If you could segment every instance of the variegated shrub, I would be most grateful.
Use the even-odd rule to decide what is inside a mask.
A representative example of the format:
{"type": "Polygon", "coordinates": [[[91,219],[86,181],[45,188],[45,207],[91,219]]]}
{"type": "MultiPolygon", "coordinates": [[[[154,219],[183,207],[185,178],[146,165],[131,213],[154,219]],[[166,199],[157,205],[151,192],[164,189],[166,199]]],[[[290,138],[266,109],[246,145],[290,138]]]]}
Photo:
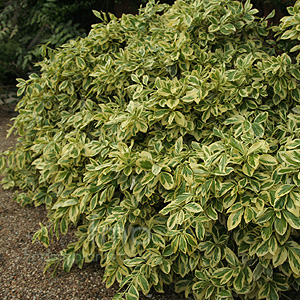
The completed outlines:
{"type": "MultiPolygon", "coordinates": [[[[151,0],[138,16],[124,15],[120,19],[94,12],[102,21],[94,25],[88,37],[70,42],[52,53],[42,49],[47,54],[40,64],[41,72],[19,82],[19,95],[23,95],[17,107],[19,113],[12,128],[19,136],[17,148],[1,155],[1,167],[6,176],[2,184],[7,188],[17,187],[25,191],[16,197],[21,204],[46,205],[49,219],[33,237],[48,246],[53,235],[67,234],[69,225],[77,226],[76,239],[61,254],[61,259],[55,258],[48,262],[48,267],[62,262],[68,272],[74,263],[81,266],[97,257],[105,271],[104,279],[109,287],[116,281],[126,288],[124,293],[117,294],[114,299],[137,300],[140,292],[147,294],[151,288],[163,293],[164,285],[174,283],[177,292],[193,295],[195,299],[279,299],[280,292],[300,286],[300,119],[299,58],[279,51],[276,41],[268,41],[273,35],[266,19],[257,18],[250,2],[222,0],[179,0],[172,6],[154,4],[151,0]]],[[[300,1],[276,29],[278,39],[298,38],[300,22],[300,1]]]]}

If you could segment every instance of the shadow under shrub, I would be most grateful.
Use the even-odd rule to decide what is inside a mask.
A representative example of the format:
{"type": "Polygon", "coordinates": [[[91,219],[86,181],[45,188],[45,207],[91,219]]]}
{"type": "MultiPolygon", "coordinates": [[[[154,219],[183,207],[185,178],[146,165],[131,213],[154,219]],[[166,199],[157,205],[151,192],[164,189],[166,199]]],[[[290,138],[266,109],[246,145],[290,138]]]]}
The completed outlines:
{"type": "Polygon", "coordinates": [[[1,153],[1,167],[6,176],[2,183],[5,188],[17,187],[27,192],[16,196],[20,204],[46,205],[50,223],[42,225],[34,237],[48,246],[53,236],[67,233],[70,223],[77,227],[77,240],[61,252],[62,257],[49,260],[47,267],[61,263],[67,272],[75,262],[80,266],[100,256],[100,265],[105,268],[104,278],[109,287],[116,281],[127,287],[124,294],[117,294],[114,299],[138,299],[139,290],[147,295],[151,287],[162,293],[164,284],[175,284],[176,291],[194,295],[194,299],[279,299],[280,292],[300,288],[300,262],[299,232],[300,226],[300,155],[299,58],[285,53],[277,55],[276,43],[267,40],[272,29],[285,40],[298,38],[299,1],[289,10],[290,16],[283,19],[278,28],[268,28],[268,20],[257,18],[251,4],[224,0],[179,0],[172,6],[148,3],[137,16],[123,15],[120,19],[95,12],[102,22],[95,25],[87,37],[66,44],[39,63],[41,73],[19,81],[19,95],[24,94],[17,108],[19,113],[11,130],[19,134],[18,145],[14,150],[1,153]]]}

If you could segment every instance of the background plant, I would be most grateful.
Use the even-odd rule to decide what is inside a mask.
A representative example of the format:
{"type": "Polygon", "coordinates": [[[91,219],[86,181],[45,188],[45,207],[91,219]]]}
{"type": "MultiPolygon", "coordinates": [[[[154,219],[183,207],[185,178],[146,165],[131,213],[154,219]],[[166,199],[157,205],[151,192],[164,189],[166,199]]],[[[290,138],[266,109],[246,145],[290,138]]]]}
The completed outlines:
{"type": "MultiPolygon", "coordinates": [[[[0,58],[0,85],[15,84],[15,77],[21,77],[26,78],[28,72],[33,72],[34,68],[34,63],[41,59],[38,49],[40,44],[47,44],[48,47],[55,48],[63,44],[70,39],[85,35],[84,31],[77,25],[73,23],[68,14],[66,14],[64,9],[68,9],[66,4],[63,10],[58,1],[54,0],[19,0],[15,1],[2,1],[0,4],[0,45],[1,49],[0,58]]],[[[71,7],[68,7],[69,13],[72,13],[71,7]]]]}
{"type": "MultiPolygon", "coordinates": [[[[67,233],[69,226],[77,226],[76,240],[61,252],[61,259],[56,258],[49,261],[47,267],[56,266],[61,262],[67,272],[75,262],[80,267],[97,256],[105,270],[104,278],[109,288],[115,281],[126,287],[126,300],[137,299],[140,291],[146,294],[153,288],[161,293],[165,284],[175,283],[176,291],[194,295],[194,299],[279,299],[280,292],[299,288],[300,264],[299,231],[300,227],[299,176],[300,160],[299,59],[278,48],[276,42],[267,40],[271,36],[268,20],[272,15],[262,19],[255,16],[257,12],[248,1],[244,3],[224,0],[179,0],[172,6],[149,3],[136,15],[123,15],[121,19],[96,12],[102,23],[95,24],[87,37],[69,42],[40,61],[41,74],[31,74],[28,80],[19,80],[19,95],[23,95],[11,132],[16,131],[19,135],[17,148],[1,155],[1,168],[5,175],[4,188],[17,187],[27,192],[18,194],[16,200],[21,204],[45,205],[48,211],[49,223],[43,225],[33,238],[48,246],[53,236],[67,233]]],[[[300,1],[288,11],[295,13],[275,28],[278,38],[289,39],[287,31],[297,32],[297,17],[300,1]]],[[[114,299],[121,299],[123,294],[117,294],[114,299]]]]}

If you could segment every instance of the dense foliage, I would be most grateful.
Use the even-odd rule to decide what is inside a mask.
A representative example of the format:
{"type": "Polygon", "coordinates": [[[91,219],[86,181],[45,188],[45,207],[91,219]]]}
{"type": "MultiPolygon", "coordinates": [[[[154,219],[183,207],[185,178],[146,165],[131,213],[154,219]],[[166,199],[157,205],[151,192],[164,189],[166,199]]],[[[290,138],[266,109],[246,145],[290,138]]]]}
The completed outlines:
{"type": "Polygon", "coordinates": [[[65,43],[70,39],[80,36],[84,36],[84,31],[68,17],[72,11],[72,7],[68,5],[62,5],[56,0],[9,0],[0,2],[0,45],[1,49],[0,56],[0,85],[15,84],[15,77],[27,77],[27,72],[33,72],[34,68],[34,63],[41,59],[39,52],[39,46],[46,43],[48,47],[55,48],[65,43]]]}
{"type": "MultiPolygon", "coordinates": [[[[280,292],[299,287],[300,281],[300,188],[300,119],[299,58],[286,52],[280,54],[276,43],[267,39],[272,36],[267,19],[259,19],[249,1],[244,3],[226,0],[177,0],[173,6],[155,4],[151,1],[137,16],[123,15],[120,19],[95,12],[102,22],[95,25],[87,37],[70,42],[48,56],[40,63],[41,75],[31,74],[29,79],[19,81],[19,95],[23,95],[11,132],[16,131],[19,135],[17,148],[2,154],[0,166],[5,175],[3,182],[5,188],[17,187],[27,192],[17,195],[17,201],[22,204],[46,205],[49,220],[33,237],[48,246],[53,236],[67,233],[70,226],[77,227],[76,240],[61,252],[61,257],[50,260],[47,267],[63,262],[66,272],[76,263],[79,267],[97,257],[105,271],[104,279],[109,287],[116,281],[126,288],[126,300],[138,299],[139,290],[147,295],[151,287],[162,293],[164,285],[174,283],[176,291],[191,294],[197,299],[279,299],[280,292]]],[[[294,41],[299,39],[300,1],[296,2],[275,32],[278,38],[294,41]]],[[[114,297],[121,300],[122,293],[114,297]]]]}
{"type": "MultiPolygon", "coordinates": [[[[15,84],[15,78],[20,77],[27,78],[28,73],[38,72],[38,69],[34,68],[34,63],[41,59],[38,48],[42,44],[46,44],[52,48],[56,48],[71,38],[84,35],[89,32],[91,24],[95,23],[97,19],[93,16],[92,11],[94,9],[112,13],[119,17],[124,13],[131,13],[136,14],[140,6],[146,4],[148,0],[106,0],[102,1],[94,0],[66,0],[62,1],[52,0],[0,0],[0,45],[1,49],[0,58],[0,86],[4,85],[15,84]]],[[[253,4],[259,11],[260,16],[268,15],[272,9],[276,9],[276,15],[271,21],[277,23],[282,16],[286,14],[286,7],[294,4],[295,0],[276,1],[254,0],[253,4]]],[[[161,0],[160,3],[164,3],[173,4],[175,0],[161,0]]]]}

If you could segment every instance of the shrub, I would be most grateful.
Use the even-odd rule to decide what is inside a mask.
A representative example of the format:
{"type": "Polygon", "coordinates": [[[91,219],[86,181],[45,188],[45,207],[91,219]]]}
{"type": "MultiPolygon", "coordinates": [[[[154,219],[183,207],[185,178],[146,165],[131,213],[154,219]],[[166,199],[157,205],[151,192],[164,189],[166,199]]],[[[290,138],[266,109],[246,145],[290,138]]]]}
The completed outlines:
{"type": "MultiPolygon", "coordinates": [[[[162,293],[164,284],[174,283],[176,291],[194,295],[195,299],[279,299],[280,292],[300,287],[300,249],[299,245],[300,213],[300,151],[299,60],[287,53],[277,54],[276,42],[268,41],[270,30],[267,18],[259,19],[249,1],[207,0],[179,0],[172,6],[154,4],[152,0],[137,16],[123,15],[120,19],[95,12],[102,22],[94,25],[88,37],[67,43],[40,63],[41,75],[33,74],[26,80],[19,80],[19,95],[24,94],[17,108],[19,113],[11,130],[19,134],[17,148],[2,154],[1,166],[5,175],[4,188],[17,187],[27,192],[18,194],[17,201],[21,204],[45,205],[48,211],[49,223],[43,225],[33,238],[48,246],[54,235],[66,234],[72,224],[77,228],[76,240],[61,252],[61,259],[51,259],[46,268],[61,262],[67,272],[75,262],[79,267],[97,257],[105,270],[104,279],[109,287],[116,281],[125,287],[126,300],[137,299],[140,291],[147,295],[151,287],[162,293]]],[[[300,0],[296,2],[289,17],[276,29],[277,34],[285,38],[295,37],[298,32],[300,0]]],[[[117,294],[114,299],[121,299],[123,294],[117,294]]]]}

